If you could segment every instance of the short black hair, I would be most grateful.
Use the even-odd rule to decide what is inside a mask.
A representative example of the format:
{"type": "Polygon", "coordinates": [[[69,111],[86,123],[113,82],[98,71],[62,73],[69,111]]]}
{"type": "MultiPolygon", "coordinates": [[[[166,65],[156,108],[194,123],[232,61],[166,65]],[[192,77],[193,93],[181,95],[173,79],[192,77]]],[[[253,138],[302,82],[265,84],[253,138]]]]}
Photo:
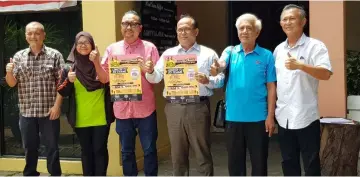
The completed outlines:
{"type": "Polygon", "coordinates": [[[130,10],[126,12],[125,12],[123,16],[130,14],[137,16],[139,19],[140,24],[141,22],[141,18],[139,14],[135,11],[134,10],[130,10]]]}
{"type": "Polygon", "coordinates": [[[192,16],[188,14],[183,14],[181,15],[180,16],[179,21],[184,18],[191,18],[193,21],[193,26],[195,29],[198,28],[198,23],[193,16],[192,16]]]}

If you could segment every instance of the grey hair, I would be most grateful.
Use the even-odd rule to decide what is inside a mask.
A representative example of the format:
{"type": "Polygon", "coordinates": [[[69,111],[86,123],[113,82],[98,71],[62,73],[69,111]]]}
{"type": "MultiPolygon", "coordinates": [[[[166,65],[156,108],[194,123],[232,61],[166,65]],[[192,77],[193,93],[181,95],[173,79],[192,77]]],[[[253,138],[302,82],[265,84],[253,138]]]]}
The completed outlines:
{"type": "Polygon", "coordinates": [[[38,28],[44,32],[45,32],[44,26],[39,22],[35,21],[33,21],[27,24],[25,29],[29,28],[31,26],[37,26],[37,28],[38,28]]]}
{"type": "Polygon", "coordinates": [[[302,19],[306,18],[306,13],[304,9],[305,8],[303,8],[300,6],[293,4],[289,4],[285,6],[282,11],[280,18],[280,20],[282,19],[282,15],[284,11],[292,9],[294,9],[294,8],[299,10],[300,11],[300,15],[301,19],[302,19]]]}
{"type": "Polygon", "coordinates": [[[238,30],[239,28],[239,26],[242,21],[247,21],[249,22],[260,32],[262,28],[262,23],[260,19],[258,19],[258,17],[253,14],[249,13],[246,13],[242,15],[237,18],[235,26],[238,30]]]}

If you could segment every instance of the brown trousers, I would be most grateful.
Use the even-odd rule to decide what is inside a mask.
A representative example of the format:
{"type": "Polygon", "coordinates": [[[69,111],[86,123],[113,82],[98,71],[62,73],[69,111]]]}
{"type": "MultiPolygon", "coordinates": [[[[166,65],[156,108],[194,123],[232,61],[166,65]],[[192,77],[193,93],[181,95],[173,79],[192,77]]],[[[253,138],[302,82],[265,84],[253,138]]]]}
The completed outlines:
{"type": "Polygon", "coordinates": [[[199,103],[185,104],[181,104],[167,103],[165,107],[165,112],[167,119],[167,123],[171,147],[171,152],[173,168],[173,176],[189,176],[189,148],[191,147],[195,153],[196,161],[198,165],[198,172],[204,176],[213,176],[213,163],[210,149],[211,143],[210,136],[211,118],[209,108],[209,101],[207,100],[199,103]]]}

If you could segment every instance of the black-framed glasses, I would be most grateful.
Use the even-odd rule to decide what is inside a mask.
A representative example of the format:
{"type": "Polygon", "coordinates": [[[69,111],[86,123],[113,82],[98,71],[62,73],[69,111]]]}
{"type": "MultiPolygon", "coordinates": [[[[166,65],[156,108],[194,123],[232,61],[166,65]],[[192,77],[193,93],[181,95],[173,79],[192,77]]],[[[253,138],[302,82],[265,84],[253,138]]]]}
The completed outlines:
{"type": "Polygon", "coordinates": [[[81,46],[85,45],[86,46],[90,46],[91,45],[89,41],[85,41],[83,42],[77,42],[77,46],[81,46]]]}
{"type": "Polygon", "coordinates": [[[125,22],[121,22],[121,26],[125,28],[127,28],[129,25],[131,28],[135,28],[141,25],[140,23],[133,23],[125,22]]]}

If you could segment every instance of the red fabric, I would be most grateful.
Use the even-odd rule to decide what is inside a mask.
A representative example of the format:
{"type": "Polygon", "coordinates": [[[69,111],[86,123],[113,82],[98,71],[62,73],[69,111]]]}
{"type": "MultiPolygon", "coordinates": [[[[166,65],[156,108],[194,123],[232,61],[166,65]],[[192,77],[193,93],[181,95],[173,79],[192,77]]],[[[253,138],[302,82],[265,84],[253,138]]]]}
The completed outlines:
{"type": "Polygon", "coordinates": [[[16,5],[20,5],[35,4],[43,4],[53,2],[57,2],[66,1],[64,0],[57,0],[41,1],[17,1],[9,0],[7,1],[0,1],[0,7],[3,7],[16,5]]]}

